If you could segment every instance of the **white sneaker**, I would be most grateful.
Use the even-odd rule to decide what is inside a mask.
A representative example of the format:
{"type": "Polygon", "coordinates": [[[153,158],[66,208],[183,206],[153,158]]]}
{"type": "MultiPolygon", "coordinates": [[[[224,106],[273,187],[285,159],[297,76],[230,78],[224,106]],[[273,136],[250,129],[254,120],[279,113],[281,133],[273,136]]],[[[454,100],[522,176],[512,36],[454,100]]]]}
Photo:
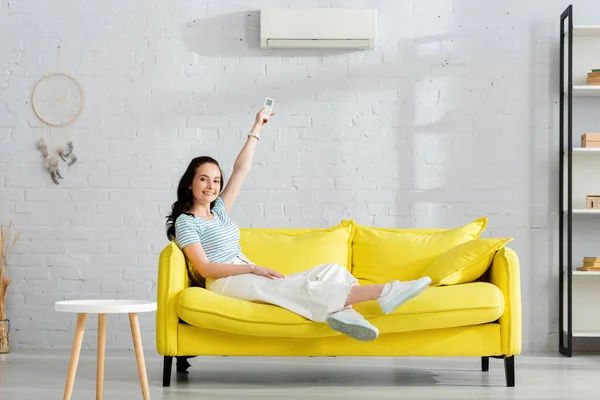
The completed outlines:
{"type": "Polygon", "coordinates": [[[394,281],[387,284],[392,286],[384,288],[385,294],[381,295],[377,300],[382,310],[385,314],[389,314],[396,310],[401,305],[420,294],[422,292],[431,284],[432,280],[428,277],[424,277],[417,280],[403,282],[399,281],[394,281]]]}
{"type": "Polygon", "coordinates": [[[367,321],[364,317],[352,308],[349,307],[329,315],[326,320],[327,324],[334,330],[360,341],[372,341],[378,337],[379,333],[378,329],[367,321]]]}

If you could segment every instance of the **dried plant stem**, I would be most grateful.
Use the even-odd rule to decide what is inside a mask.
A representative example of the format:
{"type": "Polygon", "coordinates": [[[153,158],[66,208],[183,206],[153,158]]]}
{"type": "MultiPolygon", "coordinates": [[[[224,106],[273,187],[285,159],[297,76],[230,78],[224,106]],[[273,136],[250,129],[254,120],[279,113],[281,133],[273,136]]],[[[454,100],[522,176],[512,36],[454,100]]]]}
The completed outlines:
{"type": "Polygon", "coordinates": [[[0,226],[0,320],[6,320],[6,295],[11,282],[11,279],[7,276],[6,272],[9,265],[14,247],[19,238],[19,233],[17,233],[12,241],[10,239],[13,226],[11,218],[7,229],[5,230],[4,226],[0,226]]]}

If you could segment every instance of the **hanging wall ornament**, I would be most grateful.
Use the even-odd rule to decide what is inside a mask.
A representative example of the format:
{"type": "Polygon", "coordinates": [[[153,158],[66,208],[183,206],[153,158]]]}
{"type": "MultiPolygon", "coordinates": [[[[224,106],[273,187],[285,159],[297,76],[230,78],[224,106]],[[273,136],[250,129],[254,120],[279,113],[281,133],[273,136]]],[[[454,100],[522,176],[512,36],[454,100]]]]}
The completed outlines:
{"type": "Polygon", "coordinates": [[[59,161],[57,156],[55,155],[50,156],[44,137],[38,141],[37,146],[38,150],[40,150],[44,159],[44,165],[46,170],[50,175],[54,183],[59,184],[58,180],[63,178],[59,171],[58,164],[59,161]]]}
{"type": "Polygon", "coordinates": [[[84,98],[83,91],[79,83],[70,75],[63,73],[52,73],[43,77],[36,85],[32,94],[32,106],[37,117],[45,124],[54,127],[64,127],[74,122],[79,116],[83,109],[84,98]]]}
{"type": "Polygon", "coordinates": [[[77,160],[72,140],[69,139],[63,148],[63,136],[67,132],[66,127],[74,122],[82,112],[84,104],[84,94],[80,84],[70,75],[58,72],[46,75],[36,84],[32,93],[32,105],[35,115],[43,122],[41,139],[36,144],[41,153],[44,161],[44,166],[55,184],[59,184],[58,180],[63,178],[59,169],[59,164],[61,160],[69,166],[73,165],[77,160]]]}

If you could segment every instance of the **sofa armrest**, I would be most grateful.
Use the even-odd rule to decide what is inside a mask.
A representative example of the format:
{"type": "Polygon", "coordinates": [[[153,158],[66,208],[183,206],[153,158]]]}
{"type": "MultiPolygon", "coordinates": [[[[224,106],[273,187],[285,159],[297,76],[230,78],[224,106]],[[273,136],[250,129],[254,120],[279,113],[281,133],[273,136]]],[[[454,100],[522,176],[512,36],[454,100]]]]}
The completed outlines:
{"type": "Polygon", "coordinates": [[[520,273],[520,266],[518,257],[515,251],[506,247],[499,250],[495,255],[490,270],[490,281],[502,291],[505,303],[505,309],[503,314],[500,318],[501,340],[501,347],[503,355],[510,356],[520,354],[522,346],[522,313],[521,296],[520,273]]]}
{"type": "Polygon", "coordinates": [[[167,356],[177,356],[178,330],[179,318],[176,311],[176,304],[179,294],[186,288],[190,286],[185,257],[184,253],[179,249],[175,243],[171,242],[160,253],[158,269],[157,296],[156,331],[156,344],[158,353],[167,356]]]}

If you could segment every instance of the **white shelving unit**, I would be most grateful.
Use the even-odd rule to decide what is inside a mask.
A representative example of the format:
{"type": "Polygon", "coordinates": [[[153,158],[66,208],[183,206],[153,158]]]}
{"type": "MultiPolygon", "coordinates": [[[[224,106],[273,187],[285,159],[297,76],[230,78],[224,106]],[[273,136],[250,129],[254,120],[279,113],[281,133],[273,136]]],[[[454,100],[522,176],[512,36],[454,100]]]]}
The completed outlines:
{"type": "Polygon", "coordinates": [[[573,95],[577,97],[591,97],[600,96],[600,86],[578,85],[574,85],[573,88],[573,95]]]}
{"type": "Polygon", "coordinates": [[[573,271],[573,275],[588,276],[600,276],[600,271],[573,271]]]}
{"type": "Polygon", "coordinates": [[[573,331],[573,336],[576,337],[600,337],[600,331],[573,331]]]}
{"type": "Polygon", "coordinates": [[[599,37],[600,39],[600,25],[574,25],[573,34],[574,37],[589,37],[587,38],[599,37]]]}
{"type": "Polygon", "coordinates": [[[600,210],[596,209],[573,209],[573,214],[577,214],[594,215],[600,215],[600,210]]]}
{"type": "MultiPolygon", "coordinates": [[[[562,175],[561,200],[564,207],[559,219],[563,227],[560,246],[563,257],[560,261],[561,275],[561,300],[559,320],[561,321],[559,350],[563,355],[571,356],[573,351],[572,337],[600,337],[600,309],[594,306],[600,303],[600,271],[576,271],[581,266],[583,256],[600,256],[600,232],[597,237],[599,245],[591,248],[597,254],[581,254],[573,252],[573,233],[577,232],[578,224],[588,218],[594,221],[600,216],[600,209],[586,209],[586,195],[600,195],[600,148],[581,148],[581,135],[585,133],[600,133],[600,126],[581,132],[576,130],[567,110],[585,102],[598,100],[585,98],[600,97],[600,85],[589,85],[586,81],[588,72],[594,69],[600,69],[600,25],[573,25],[573,6],[569,6],[561,16],[561,31],[565,33],[561,40],[561,48],[565,50],[560,54],[564,67],[560,85],[564,88],[560,111],[564,119],[564,124],[560,127],[562,140],[561,147],[563,164],[562,175]],[[572,150],[568,145],[568,135],[572,133],[572,150]],[[572,49],[569,43],[572,32],[572,49]],[[569,56],[572,51],[572,64],[569,56]]],[[[583,103],[586,108],[588,103],[583,103]]]]}
{"type": "MultiPolygon", "coordinates": [[[[573,31],[573,97],[588,96],[600,96],[600,86],[590,85],[586,83],[587,73],[593,68],[600,68],[598,65],[598,52],[600,48],[600,25],[575,25],[573,31]]],[[[568,52],[568,40],[565,45],[568,52]]],[[[569,61],[565,59],[565,65],[569,61]]],[[[569,87],[565,85],[565,91],[569,87]]]]}
{"type": "MultiPolygon", "coordinates": [[[[586,196],[595,194],[600,195],[600,148],[586,148],[574,147],[572,161],[572,186],[571,190],[572,196],[572,204],[573,214],[582,215],[600,215],[600,209],[586,209],[586,196]]],[[[577,139],[581,136],[574,133],[574,145],[580,145],[577,139]]],[[[564,191],[565,200],[568,193],[568,187],[565,180],[564,191]]],[[[564,163],[566,172],[568,160],[566,152],[565,151],[564,163]]],[[[566,200],[564,204],[565,211],[569,209],[566,200]]],[[[600,255],[600,246],[599,248],[599,257],[600,255]]],[[[600,126],[598,130],[600,133],[600,126]]]]}
{"type": "Polygon", "coordinates": [[[594,271],[573,271],[572,323],[573,325],[573,337],[600,337],[600,311],[596,309],[595,305],[600,303],[600,272],[594,271]]]}

